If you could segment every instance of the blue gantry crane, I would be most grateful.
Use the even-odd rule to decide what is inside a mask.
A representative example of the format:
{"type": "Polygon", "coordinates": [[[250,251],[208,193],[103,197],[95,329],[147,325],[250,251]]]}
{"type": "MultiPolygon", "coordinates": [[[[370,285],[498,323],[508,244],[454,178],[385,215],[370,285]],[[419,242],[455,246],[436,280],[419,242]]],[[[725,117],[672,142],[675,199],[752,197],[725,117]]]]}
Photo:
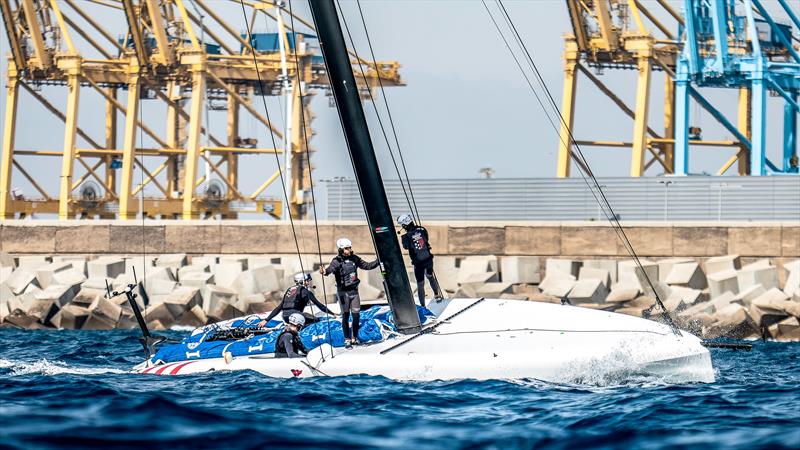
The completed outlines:
{"type": "Polygon", "coordinates": [[[798,172],[797,125],[799,115],[798,96],[800,89],[800,52],[793,44],[800,41],[793,32],[800,29],[800,18],[785,0],[777,0],[792,24],[779,23],[764,7],[762,0],[684,0],[684,18],[680,32],[683,47],[676,65],[675,82],[675,174],[689,174],[688,154],[690,139],[696,139],[702,131],[690,125],[690,96],[713,115],[741,144],[739,151],[719,170],[722,174],[738,160],[740,174],[761,175],[798,172]],[[782,162],[772,162],[766,156],[767,95],[768,91],[784,101],[783,117],[782,162]],[[724,114],[712,107],[697,89],[703,87],[740,89],[739,117],[736,126],[724,114]]]}

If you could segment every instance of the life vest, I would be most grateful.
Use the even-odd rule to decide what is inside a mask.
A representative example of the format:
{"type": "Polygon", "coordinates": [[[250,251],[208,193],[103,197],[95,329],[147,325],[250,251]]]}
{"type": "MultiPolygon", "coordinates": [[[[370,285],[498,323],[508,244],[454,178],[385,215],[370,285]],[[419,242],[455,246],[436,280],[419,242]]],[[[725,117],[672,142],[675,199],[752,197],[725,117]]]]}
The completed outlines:
{"type": "Polygon", "coordinates": [[[300,298],[303,291],[302,286],[295,285],[289,288],[284,295],[282,306],[282,310],[293,310],[302,311],[306,306],[300,298]]]}
{"type": "Polygon", "coordinates": [[[339,275],[341,287],[346,288],[353,288],[357,286],[360,282],[357,272],[357,266],[355,262],[351,259],[340,258],[342,263],[340,268],[339,275]]]}
{"type": "Polygon", "coordinates": [[[277,358],[288,358],[289,356],[287,351],[280,344],[282,338],[284,334],[288,334],[292,335],[291,345],[294,352],[298,354],[302,354],[306,352],[306,350],[301,340],[297,334],[293,333],[287,329],[284,329],[278,336],[277,341],[276,339],[275,356],[277,358]]]}
{"type": "Polygon", "coordinates": [[[431,256],[428,246],[428,242],[422,228],[415,228],[409,232],[410,250],[410,255],[415,262],[420,262],[428,260],[431,256]]]}

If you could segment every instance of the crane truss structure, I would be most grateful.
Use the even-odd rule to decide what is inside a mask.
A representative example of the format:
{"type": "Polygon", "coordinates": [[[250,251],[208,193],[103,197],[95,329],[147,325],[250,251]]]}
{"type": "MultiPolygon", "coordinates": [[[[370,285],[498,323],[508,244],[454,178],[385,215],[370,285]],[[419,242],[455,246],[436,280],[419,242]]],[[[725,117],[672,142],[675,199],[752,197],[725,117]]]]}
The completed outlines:
{"type": "MultiPolygon", "coordinates": [[[[660,164],[667,174],[673,171],[673,112],[670,107],[665,110],[664,130],[661,134],[649,125],[649,110],[653,71],[674,68],[679,51],[677,37],[669,30],[678,28],[674,23],[664,24],[653,11],[649,10],[638,0],[566,0],[573,33],[565,36],[565,78],[561,112],[564,119],[561,125],[557,170],[557,177],[569,177],[573,145],[632,148],[630,175],[634,177],[642,176],[647,168],[656,163],[660,164]],[[634,121],[632,139],[623,141],[572,140],[577,96],[577,81],[579,72],[588,79],[624,113],[634,121]],[[637,70],[636,106],[631,108],[592,72],[590,68],[600,71],[611,69],[637,70]]],[[[676,23],[683,19],[665,0],[658,0],[659,7],[676,23]]],[[[673,82],[666,79],[667,106],[671,105],[673,82]]]]}
{"type": "MultiPolygon", "coordinates": [[[[767,166],[776,172],[777,167],[763,158],[764,144],[762,139],[766,114],[765,93],[769,90],[785,98],[784,171],[792,171],[792,150],[796,145],[797,77],[793,59],[795,51],[786,41],[793,39],[791,31],[773,21],[758,0],[684,0],[684,11],[679,12],[666,0],[656,0],[660,9],[649,10],[638,0],[566,0],[573,33],[565,37],[565,79],[562,106],[563,120],[559,144],[557,177],[570,176],[571,156],[573,145],[632,148],[630,176],[639,177],[653,164],[661,164],[665,174],[688,175],[688,152],[690,147],[707,146],[736,149],[735,154],[716,173],[722,175],[737,161],[739,175],[764,174],[767,166]],[[572,140],[578,72],[584,75],[623,112],[634,120],[632,140],[626,141],[572,140]],[[637,70],[636,103],[632,109],[594,74],[588,68],[637,70]],[[739,125],[735,126],[696,89],[702,86],[740,87],[739,125]],[[690,97],[736,138],[732,140],[702,140],[702,130],[690,125],[688,105],[690,97]],[[663,133],[659,133],[648,124],[653,70],[665,72],[663,133]],[[746,36],[757,36],[759,26],[762,32],[769,32],[770,45],[746,36]],[[754,79],[760,96],[751,105],[749,92],[754,79]],[[734,14],[736,3],[744,6],[744,17],[734,14]],[[757,142],[751,146],[750,130],[752,122],[757,142]],[[763,23],[759,25],[752,19],[753,7],[763,23]],[[717,56],[720,48],[724,49],[724,62],[717,56]],[[762,73],[767,74],[763,84],[757,80],[762,73]],[[669,17],[669,23],[661,22],[658,17],[669,17]]],[[[778,0],[796,25],[798,17],[783,0],[778,0]]]]}
{"type": "Polygon", "coordinates": [[[719,171],[723,174],[734,162],[739,161],[739,173],[759,176],[774,173],[798,173],[797,124],[799,112],[798,97],[800,90],[800,51],[794,41],[800,41],[794,34],[795,29],[800,30],[800,19],[785,0],[777,0],[781,8],[791,20],[792,24],[780,24],[766,10],[761,0],[685,0],[685,23],[681,28],[684,45],[678,61],[676,81],[676,144],[675,173],[684,175],[689,173],[688,151],[691,143],[690,132],[689,96],[695,91],[693,86],[739,89],[739,118],[736,126],[721,113],[717,118],[743,145],[719,171]],[[783,133],[781,141],[781,163],[775,164],[767,158],[767,92],[783,100],[783,133]]]}
{"type": "MultiPolygon", "coordinates": [[[[308,209],[307,193],[311,181],[306,139],[311,137],[309,101],[314,92],[329,89],[326,71],[313,34],[297,32],[284,26],[286,16],[313,31],[313,25],[292,15],[278,1],[244,0],[251,28],[261,13],[277,24],[278,32],[247,35],[228,23],[208,0],[90,0],[79,5],[76,0],[0,0],[4,28],[11,48],[7,73],[6,108],[0,164],[0,219],[29,216],[34,213],[57,213],[60,219],[93,217],[131,219],[137,216],[189,219],[214,215],[231,218],[242,212],[266,212],[275,217],[303,217],[308,209]],[[14,147],[21,91],[37,101],[65,124],[62,149],[21,149],[14,147]],[[281,176],[281,169],[272,174],[252,193],[241,192],[238,159],[244,155],[266,155],[283,153],[289,204],[260,195],[281,176]],[[60,188],[57,195],[49,194],[26,169],[43,157],[61,157],[60,188]],[[260,147],[255,139],[243,136],[239,125],[242,109],[266,127],[284,148],[260,147]],[[284,129],[278,129],[264,114],[256,97],[286,95],[287,112],[284,129]],[[104,139],[94,137],[77,123],[89,108],[104,108],[104,139]],[[226,137],[215,137],[203,117],[210,104],[227,112],[226,137]],[[29,199],[12,189],[12,175],[24,177],[42,196],[29,199]],[[167,112],[163,118],[142,117],[142,100],[162,101],[167,112]],[[123,35],[115,38],[100,17],[124,16],[126,28],[123,35]],[[103,105],[84,105],[79,101],[83,90],[98,92],[103,105]],[[66,88],[66,106],[57,106],[45,93],[66,88]],[[160,164],[154,169],[145,167],[143,156],[159,157],[160,164]],[[151,183],[160,191],[158,196],[143,197],[143,189],[151,183]],[[136,167],[144,173],[138,184],[133,177],[136,167]],[[118,137],[118,114],[125,120],[118,137]],[[144,149],[144,135],[152,145],[144,149]],[[203,162],[207,173],[199,173],[203,162]],[[162,126],[152,125],[160,118],[162,126]],[[163,135],[154,130],[166,128],[163,135]]],[[[403,86],[397,61],[369,63],[352,57],[353,64],[362,65],[367,75],[358,82],[363,98],[381,81],[384,86],[403,86]]],[[[240,0],[226,0],[238,8],[240,0]]]]}

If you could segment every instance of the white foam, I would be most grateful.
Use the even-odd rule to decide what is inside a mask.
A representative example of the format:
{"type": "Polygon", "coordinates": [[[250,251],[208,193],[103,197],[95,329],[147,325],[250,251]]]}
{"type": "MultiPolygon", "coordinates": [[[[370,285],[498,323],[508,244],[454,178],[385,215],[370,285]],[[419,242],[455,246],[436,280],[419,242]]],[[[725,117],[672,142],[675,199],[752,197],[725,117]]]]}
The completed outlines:
{"type": "Polygon", "coordinates": [[[12,361],[0,359],[0,368],[12,368],[11,376],[19,376],[37,374],[47,375],[49,376],[66,374],[79,375],[91,375],[111,373],[116,374],[127,373],[127,371],[105,367],[80,367],[70,366],[65,363],[58,361],[51,361],[44,359],[32,362],[12,361]]]}
{"type": "Polygon", "coordinates": [[[184,325],[174,325],[169,328],[169,329],[173,331],[188,332],[193,332],[196,328],[196,327],[184,325]]]}

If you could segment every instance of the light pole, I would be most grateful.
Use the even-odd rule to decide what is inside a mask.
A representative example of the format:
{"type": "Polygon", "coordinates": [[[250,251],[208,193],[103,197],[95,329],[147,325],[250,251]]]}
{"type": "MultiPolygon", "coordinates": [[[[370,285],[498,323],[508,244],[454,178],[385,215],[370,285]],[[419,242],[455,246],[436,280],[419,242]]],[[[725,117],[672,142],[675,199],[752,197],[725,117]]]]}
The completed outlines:
{"type": "Polygon", "coordinates": [[[669,180],[659,180],[659,183],[664,185],[664,196],[665,194],[664,201],[664,222],[668,222],[668,189],[669,185],[674,183],[673,181],[669,180]]]}

